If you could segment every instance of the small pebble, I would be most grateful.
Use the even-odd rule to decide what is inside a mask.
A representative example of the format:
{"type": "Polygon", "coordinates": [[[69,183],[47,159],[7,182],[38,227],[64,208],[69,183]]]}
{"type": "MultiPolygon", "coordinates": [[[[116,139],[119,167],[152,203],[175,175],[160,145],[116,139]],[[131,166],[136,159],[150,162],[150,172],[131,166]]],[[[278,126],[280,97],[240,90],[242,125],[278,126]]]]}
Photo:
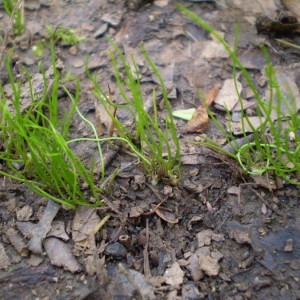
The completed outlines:
{"type": "Polygon", "coordinates": [[[108,245],[105,251],[105,253],[106,255],[111,256],[117,259],[126,258],[127,254],[127,249],[121,244],[122,243],[116,242],[115,243],[108,245]]]}
{"type": "Polygon", "coordinates": [[[104,35],[108,28],[108,24],[107,23],[103,23],[105,24],[102,24],[96,32],[95,31],[94,38],[96,39],[102,37],[104,35]]]}

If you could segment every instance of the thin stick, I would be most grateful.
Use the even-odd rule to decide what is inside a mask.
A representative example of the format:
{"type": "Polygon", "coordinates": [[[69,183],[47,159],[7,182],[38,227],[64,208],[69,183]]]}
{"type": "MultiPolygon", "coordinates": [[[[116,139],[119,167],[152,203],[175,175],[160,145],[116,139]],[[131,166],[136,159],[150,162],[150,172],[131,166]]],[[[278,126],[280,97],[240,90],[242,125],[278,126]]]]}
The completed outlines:
{"type": "Polygon", "coordinates": [[[146,278],[147,279],[148,279],[152,276],[151,273],[149,261],[149,255],[148,251],[149,243],[149,219],[146,219],[146,241],[143,252],[144,264],[143,263],[144,269],[144,274],[146,278]]]}

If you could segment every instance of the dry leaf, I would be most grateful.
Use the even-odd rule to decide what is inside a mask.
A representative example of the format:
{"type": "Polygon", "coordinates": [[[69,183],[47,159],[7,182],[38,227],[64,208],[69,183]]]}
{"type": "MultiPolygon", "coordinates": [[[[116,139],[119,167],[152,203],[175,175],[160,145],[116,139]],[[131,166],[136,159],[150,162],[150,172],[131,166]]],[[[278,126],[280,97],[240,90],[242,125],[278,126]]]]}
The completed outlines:
{"type": "Polygon", "coordinates": [[[96,208],[92,207],[85,207],[83,206],[78,208],[73,219],[72,226],[72,237],[75,244],[80,247],[85,248],[89,248],[93,247],[94,243],[94,230],[101,221],[97,213],[96,208]]]}
{"type": "Polygon", "coordinates": [[[176,216],[176,214],[161,207],[159,208],[157,208],[153,205],[152,205],[157,215],[162,219],[169,223],[174,224],[178,223],[179,219],[176,216]]]}
{"type": "Polygon", "coordinates": [[[205,102],[207,106],[211,106],[211,105],[215,99],[219,91],[219,88],[214,88],[210,90],[206,97],[205,102]]]}
{"type": "MultiPolygon", "coordinates": [[[[187,123],[183,130],[184,132],[195,133],[203,133],[207,127],[207,126],[209,122],[209,118],[205,105],[201,104],[194,113],[191,120],[187,123]]],[[[205,100],[207,106],[210,106],[214,100],[217,95],[219,90],[218,88],[213,88],[215,89],[210,90],[205,100]]]]}
{"type": "Polygon", "coordinates": [[[49,257],[51,264],[59,267],[63,267],[66,270],[68,270],[73,273],[78,272],[82,270],[81,266],[73,254],[71,246],[56,238],[51,237],[44,240],[43,244],[48,257],[49,257]]]}

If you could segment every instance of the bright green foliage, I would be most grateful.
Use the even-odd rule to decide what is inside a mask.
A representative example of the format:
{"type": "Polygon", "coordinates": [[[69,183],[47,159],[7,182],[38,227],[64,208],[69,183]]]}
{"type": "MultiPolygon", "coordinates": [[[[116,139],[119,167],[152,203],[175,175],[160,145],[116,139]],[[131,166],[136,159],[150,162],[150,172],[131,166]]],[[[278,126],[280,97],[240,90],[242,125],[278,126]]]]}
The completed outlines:
{"type": "Polygon", "coordinates": [[[75,30],[68,28],[60,26],[56,28],[51,27],[53,26],[47,25],[46,26],[46,31],[49,38],[55,42],[58,41],[64,42],[70,45],[75,45],[84,40],[84,37],[78,36],[75,34],[75,30]]]}
{"type": "Polygon", "coordinates": [[[112,42],[115,52],[110,52],[112,63],[114,68],[117,86],[123,100],[124,104],[113,103],[111,99],[107,96],[99,85],[96,78],[89,75],[95,86],[94,93],[101,102],[107,112],[110,116],[117,130],[119,137],[123,138],[130,146],[135,153],[140,152],[139,156],[143,163],[145,168],[150,174],[152,179],[152,183],[156,184],[160,179],[165,178],[171,183],[176,184],[180,178],[180,147],[170,105],[167,96],[166,88],[158,70],[151,60],[144,48],[140,48],[150,68],[160,82],[160,86],[166,111],[166,115],[162,125],[160,122],[157,109],[157,102],[156,91],[153,89],[153,113],[146,112],[140,80],[139,70],[135,63],[133,58],[130,66],[118,47],[112,42]],[[125,109],[129,111],[133,120],[133,124],[130,129],[124,125],[111,111],[112,107],[119,109],[125,109]],[[126,74],[122,77],[119,70],[120,65],[117,61],[121,61],[121,65],[126,74]],[[137,145],[138,150],[134,149],[132,145],[137,145]]]}
{"type": "MultiPolygon", "coordinates": [[[[300,118],[297,111],[292,91],[290,91],[289,100],[283,92],[276,77],[276,73],[273,67],[266,50],[262,48],[266,61],[266,67],[265,72],[267,76],[270,93],[269,99],[263,100],[253,82],[250,75],[239,59],[237,53],[237,46],[239,26],[236,31],[235,45],[232,50],[224,39],[210,26],[195,14],[179,4],[176,6],[183,12],[215,37],[224,47],[229,54],[233,62],[233,76],[236,81],[236,69],[238,68],[242,73],[248,85],[251,89],[257,101],[256,115],[261,117],[261,123],[258,128],[254,128],[245,113],[242,114],[243,126],[247,123],[252,127],[253,133],[253,142],[249,142],[240,147],[236,142],[232,132],[226,132],[220,123],[216,119],[210,110],[207,108],[209,114],[216,124],[228,142],[235,149],[236,153],[235,155],[224,150],[212,140],[201,144],[222,152],[237,160],[240,164],[242,168],[247,174],[258,175],[268,172],[270,175],[274,175],[282,178],[287,182],[293,184],[300,184],[299,176],[300,170],[300,137],[299,133],[300,125],[300,118]],[[282,109],[282,106],[286,107],[285,114],[282,109]],[[276,115],[275,121],[274,114],[276,115]]],[[[242,107],[242,102],[239,93],[237,92],[242,107]]],[[[227,112],[229,118],[231,113],[227,112]]],[[[246,137],[246,132],[243,136],[246,137]]]]}
{"type": "Polygon", "coordinates": [[[12,25],[13,30],[13,34],[17,36],[21,35],[24,32],[25,28],[24,8],[24,0],[3,0],[4,7],[6,12],[9,16],[11,16],[13,24],[12,25]]]}
{"type": "Polygon", "coordinates": [[[32,48],[33,53],[38,57],[40,57],[43,55],[44,51],[52,41],[53,43],[62,42],[63,42],[69,45],[76,45],[81,42],[84,38],[85,37],[78,36],[76,35],[75,30],[65,27],[60,26],[56,28],[54,28],[50,25],[46,25],[46,39],[44,39],[35,44],[32,48]]]}
{"type": "MultiPolygon", "coordinates": [[[[8,58],[5,62],[13,90],[13,111],[8,108],[9,100],[5,98],[5,94],[1,86],[0,103],[0,128],[2,143],[0,155],[0,160],[5,161],[9,171],[1,170],[0,174],[25,183],[30,189],[40,195],[74,208],[78,205],[101,205],[99,197],[100,189],[94,185],[93,169],[87,170],[76,154],[68,146],[68,137],[71,121],[79,100],[79,84],[70,109],[61,121],[58,117],[58,92],[59,74],[55,69],[55,78],[52,89],[49,95],[46,93],[48,83],[46,79],[44,80],[45,92],[41,99],[35,96],[31,87],[31,97],[32,103],[29,109],[25,111],[21,111],[20,101],[21,89],[20,84],[14,80],[10,67],[10,61],[8,58]],[[84,184],[88,186],[91,194],[96,199],[96,203],[91,204],[86,198],[81,187],[84,184]]],[[[55,66],[55,60],[53,60],[53,66],[55,66]]],[[[29,74],[27,79],[30,81],[29,74]]]]}

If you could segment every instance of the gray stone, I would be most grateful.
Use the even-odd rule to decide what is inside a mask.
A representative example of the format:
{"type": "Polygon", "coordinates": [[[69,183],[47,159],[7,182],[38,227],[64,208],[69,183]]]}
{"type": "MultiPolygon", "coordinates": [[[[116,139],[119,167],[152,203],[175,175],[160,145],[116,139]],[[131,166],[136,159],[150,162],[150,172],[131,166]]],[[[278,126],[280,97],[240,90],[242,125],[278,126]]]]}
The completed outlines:
{"type": "Polygon", "coordinates": [[[103,23],[97,31],[95,32],[94,37],[96,39],[102,37],[104,35],[108,28],[108,24],[107,23],[103,23]]]}
{"type": "Polygon", "coordinates": [[[120,11],[116,11],[112,13],[107,13],[102,16],[101,20],[109,24],[114,27],[116,27],[120,24],[122,17],[122,12],[120,11]]]}
{"type": "Polygon", "coordinates": [[[112,244],[107,246],[106,251],[105,249],[105,254],[109,256],[111,256],[117,259],[126,258],[127,254],[127,250],[121,243],[117,242],[116,242],[112,244]]]}

